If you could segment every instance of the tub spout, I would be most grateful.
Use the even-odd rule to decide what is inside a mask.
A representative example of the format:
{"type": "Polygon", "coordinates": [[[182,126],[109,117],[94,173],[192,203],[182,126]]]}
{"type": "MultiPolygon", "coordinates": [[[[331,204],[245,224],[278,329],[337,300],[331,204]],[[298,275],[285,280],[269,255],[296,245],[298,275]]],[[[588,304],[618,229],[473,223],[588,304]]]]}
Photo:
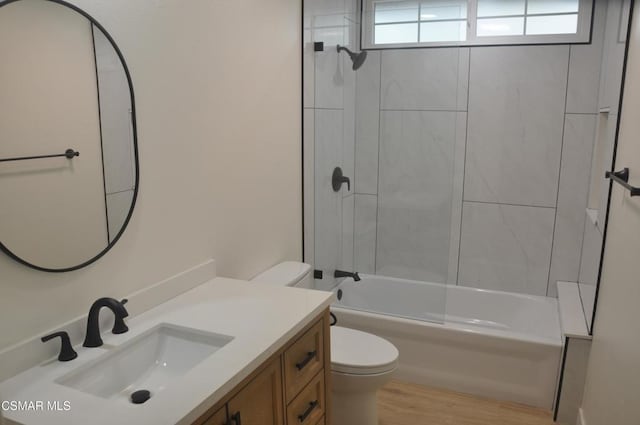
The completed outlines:
{"type": "Polygon", "coordinates": [[[339,270],[335,270],[334,275],[335,278],[339,278],[352,277],[355,282],[359,282],[361,279],[358,273],[356,272],[347,272],[339,270]]]}

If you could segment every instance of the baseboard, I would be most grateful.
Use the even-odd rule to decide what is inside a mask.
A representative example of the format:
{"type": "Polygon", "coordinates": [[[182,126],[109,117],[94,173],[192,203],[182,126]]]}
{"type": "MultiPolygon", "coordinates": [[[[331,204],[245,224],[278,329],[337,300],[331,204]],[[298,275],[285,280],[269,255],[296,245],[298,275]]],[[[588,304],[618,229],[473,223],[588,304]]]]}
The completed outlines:
{"type": "Polygon", "coordinates": [[[576,425],[587,425],[586,421],[584,417],[584,412],[582,408],[579,408],[578,414],[577,423],[576,425]]]}
{"type": "MultiPolygon", "coordinates": [[[[169,278],[134,293],[126,297],[129,301],[127,308],[132,318],[155,307],[216,277],[216,265],[215,260],[209,260],[169,278]]],[[[40,340],[41,335],[38,335],[0,351],[0,382],[1,382],[57,356],[59,347],[54,344],[43,344],[40,340]]],[[[83,342],[86,325],[86,314],[65,323],[57,325],[48,331],[42,332],[42,335],[63,330],[68,332],[73,345],[83,342]]],[[[107,330],[111,328],[114,319],[108,315],[104,315],[105,319],[101,323],[101,328],[107,330]]]]}

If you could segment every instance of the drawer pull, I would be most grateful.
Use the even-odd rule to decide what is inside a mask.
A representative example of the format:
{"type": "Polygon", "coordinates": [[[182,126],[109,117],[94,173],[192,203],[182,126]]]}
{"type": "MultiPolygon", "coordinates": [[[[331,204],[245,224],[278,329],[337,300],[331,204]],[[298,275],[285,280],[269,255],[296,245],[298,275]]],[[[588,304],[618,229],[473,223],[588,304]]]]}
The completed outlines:
{"type": "Polygon", "coordinates": [[[300,371],[304,369],[316,356],[317,355],[317,351],[313,350],[315,351],[308,352],[306,357],[305,358],[305,359],[298,363],[296,363],[296,368],[300,371]]]}
{"type": "Polygon", "coordinates": [[[298,420],[301,424],[302,423],[306,420],[313,411],[319,404],[318,399],[314,401],[309,403],[309,407],[307,409],[303,414],[299,415],[298,416],[298,420]]]}
{"type": "Polygon", "coordinates": [[[227,425],[241,425],[241,416],[240,412],[238,412],[236,413],[230,417],[230,420],[227,425]]]}

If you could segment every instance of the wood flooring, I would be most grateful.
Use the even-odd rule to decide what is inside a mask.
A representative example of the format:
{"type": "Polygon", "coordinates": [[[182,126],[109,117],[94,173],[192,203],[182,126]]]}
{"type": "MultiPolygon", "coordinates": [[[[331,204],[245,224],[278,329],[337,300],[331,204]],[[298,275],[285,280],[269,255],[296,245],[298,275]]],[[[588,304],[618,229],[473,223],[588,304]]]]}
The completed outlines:
{"type": "Polygon", "coordinates": [[[379,392],[378,401],[379,425],[554,425],[551,412],[514,403],[497,401],[449,391],[423,387],[418,385],[392,381],[379,392]]]}

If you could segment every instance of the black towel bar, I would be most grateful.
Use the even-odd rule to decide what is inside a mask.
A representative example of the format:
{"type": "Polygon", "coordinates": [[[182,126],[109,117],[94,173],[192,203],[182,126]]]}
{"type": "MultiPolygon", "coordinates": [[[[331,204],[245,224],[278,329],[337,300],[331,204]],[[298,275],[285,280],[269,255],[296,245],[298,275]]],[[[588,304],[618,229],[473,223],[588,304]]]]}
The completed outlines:
{"type": "Polygon", "coordinates": [[[0,159],[0,162],[7,162],[20,161],[38,159],[50,158],[61,157],[65,157],[71,159],[80,155],[80,153],[72,149],[67,149],[64,153],[60,154],[47,155],[37,156],[22,157],[10,158],[0,159]]]}
{"type": "Polygon", "coordinates": [[[610,179],[615,182],[621,185],[625,188],[630,191],[630,195],[633,197],[640,196],[640,188],[632,186],[628,183],[629,179],[629,168],[625,168],[621,171],[617,172],[606,172],[606,178],[610,179]]]}

